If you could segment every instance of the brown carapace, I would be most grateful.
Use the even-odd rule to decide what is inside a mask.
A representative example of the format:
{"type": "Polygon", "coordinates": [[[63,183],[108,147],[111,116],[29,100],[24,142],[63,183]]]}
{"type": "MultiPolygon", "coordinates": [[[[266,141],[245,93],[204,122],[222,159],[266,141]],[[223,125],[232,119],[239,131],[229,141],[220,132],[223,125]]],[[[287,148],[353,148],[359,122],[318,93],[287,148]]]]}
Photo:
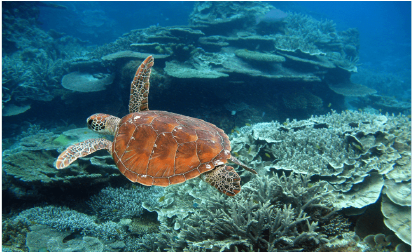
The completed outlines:
{"type": "Polygon", "coordinates": [[[79,157],[83,157],[101,149],[107,149],[112,156],[120,172],[133,182],[137,182],[147,186],[167,186],[184,182],[201,175],[204,180],[228,196],[233,196],[240,192],[240,177],[236,172],[233,167],[226,165],[228,159],[249,171],[257,173],[232,156],[229,138],[223,131],[214,125],[202,120],[164,111],[148,111],[149,80],[154,57],[149,56],[138,69],[132,82],[129,109],[130,113],[121,119],[110,115],[102,114],[95,114],[87,119],[88,127],[99,133],[115,135],[113,142],[106,139],[90,139],[67,148],[58,158],[55,165],[57,169],[62,169],[67,167],[79,157]]]}

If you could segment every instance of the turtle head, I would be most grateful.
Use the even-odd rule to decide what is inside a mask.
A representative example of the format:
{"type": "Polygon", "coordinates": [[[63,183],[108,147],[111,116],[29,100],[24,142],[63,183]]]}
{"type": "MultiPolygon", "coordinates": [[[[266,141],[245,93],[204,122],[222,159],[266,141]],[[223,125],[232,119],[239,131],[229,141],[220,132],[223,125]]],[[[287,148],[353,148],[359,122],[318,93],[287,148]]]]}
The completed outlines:
{"type": "Polygon", "coordinates": [[[120,118],[105,114],[99,113],[91,116],[87,118],[87,124],[88,128],[92,130],[101,134],[107,134],[114,135],[116,131],[118,125],[120,121],[120,118]]]}

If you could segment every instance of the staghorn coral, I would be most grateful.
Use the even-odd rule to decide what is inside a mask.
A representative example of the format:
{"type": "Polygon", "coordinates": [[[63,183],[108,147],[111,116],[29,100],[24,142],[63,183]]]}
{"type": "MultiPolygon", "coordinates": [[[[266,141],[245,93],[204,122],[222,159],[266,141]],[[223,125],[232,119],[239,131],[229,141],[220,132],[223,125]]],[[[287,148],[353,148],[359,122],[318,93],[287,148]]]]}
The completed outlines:
{"type": "Polygon", "coordinates": [[[81,234],[93,236],[109,240],[115,238],[124,238],[125,232],[120,224],[110,221],[97,224],[95,216],[90,216],[65,207],[49,206],[44,207],[36,207],[22,211],[20,214],[13,219],[16,223],[20,221],[28,225],[39,224],[45,225],[61,231],[65,231],[69,230],[73,232],[79,231],[81,234]]]}
{"type": "Polygon", "coordinates": [[[129,218],[142,215],[143,211],[142,202],[153,200],[158,197],[162,190],[162,188],[156,187],[151,187],[147,188],[142,186],[133,186],[131,189],[106,187],[97,194],[91,197],[91,199],[86,203],[92,208],[94,212],[100,219],[105,220],[118,221],[123,218],[129,218]]]}
{"type": "Polygon", "coordinates": [[[149,210],[156,210],[159,214],[159,220],[161,224],[156,244],[162,249],[170,248],[178,251],[204,248],[218,250],[248,248],[252,250],[263,249],[269,251],[275,251],[280,248],[284,249],[300,247],[313,248],[327,241],[326,235],[316,232],[319,223],[325,224],[335,212],[332,207],[330,201],[333,197],[325,186],[326,182],[315,183],[310,188],[308,177],[299,175],[283,176],[260,176],[253,179],[244,186],[241,194],[234,198],[228,198],[217,194],[207,188],[203,188],[203,181],[199,187],[189,183],[168,187],[164,190],[166,197],[173,197],[173,202],[167,204],[157,203],[157,207],[144,205],[149,210]],[[187,192],[184,198],[176,196],[182,192],[187,192]],[[169,213],[173,212],[176,214],[165,215],[166,206],[169,213]],[[180,214],[181,209],[185,209],[184,214],[180,214]]]}

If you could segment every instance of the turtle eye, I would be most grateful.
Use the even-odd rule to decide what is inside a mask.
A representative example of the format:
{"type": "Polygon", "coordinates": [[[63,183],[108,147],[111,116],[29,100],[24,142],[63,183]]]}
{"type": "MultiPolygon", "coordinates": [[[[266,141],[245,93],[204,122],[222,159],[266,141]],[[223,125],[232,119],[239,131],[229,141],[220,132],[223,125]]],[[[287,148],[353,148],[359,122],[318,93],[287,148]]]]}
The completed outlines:
{"type": "Polygon", "coordinates": [[[91,119],[90,118],[87,122],[87,125],[89,129],[93,129],[93,126],[92,128],[93,124],[93,120],[91,119]]]}
{"type": "Polygon", "coordinates": [[[88,128],[94,131],[100,132],[101,131],[105,129],[105,126],[103,122],[97,118],[90,118],[87,122],[88,128]]]}

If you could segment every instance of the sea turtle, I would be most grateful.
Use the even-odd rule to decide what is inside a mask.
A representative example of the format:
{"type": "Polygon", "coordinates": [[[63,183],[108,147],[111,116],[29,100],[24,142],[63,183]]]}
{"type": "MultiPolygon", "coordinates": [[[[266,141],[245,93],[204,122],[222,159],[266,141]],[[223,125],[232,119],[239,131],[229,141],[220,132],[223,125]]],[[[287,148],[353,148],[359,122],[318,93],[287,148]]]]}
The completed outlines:
{"type": "Polygon", "coordinates": [[[87,119],[87,124],[90,129],[99,133],[115,135],[113,142],[103,138],[97,139],[90,139],[70,146],[60,154],[55,163],[56,169],[64,169],[78,158],[86,156],[98,150],[105,149],[111,154],[120,172],[131,181],[140,183],[147,186],[167,186],[184,182],[189,179],[197,177],[202,174],[202,178],[221,192],[229,196],[233,196],[240,192],[240,177],[236,172],[233,167],[226,165],[228,159],[251,172],[257,173],[232,156],[230,152],[231,148],[228,136],[220,129],[214,125],[203,120],[163,111],[148,110],[149,79],[154,60],[151,55],[145,59],[137,70],[131,85],[131,90],[129,106],[129,114],[122,118],[104,114],[94,114],[87,119]]]}

